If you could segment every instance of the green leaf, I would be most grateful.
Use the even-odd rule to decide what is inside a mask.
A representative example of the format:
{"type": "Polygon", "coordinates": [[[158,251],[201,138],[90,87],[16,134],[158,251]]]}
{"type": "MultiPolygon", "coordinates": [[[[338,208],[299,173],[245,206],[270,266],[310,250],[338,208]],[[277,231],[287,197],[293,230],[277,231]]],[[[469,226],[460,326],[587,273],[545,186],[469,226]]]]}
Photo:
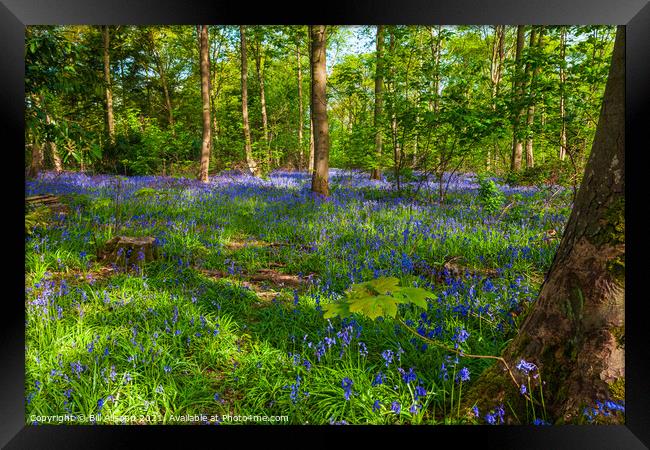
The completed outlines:
{"type": "Polygon", "coordinates": [[[349,304],[346,302],[336,302],[332,303],[326,304],[323,308],[325,312],[323,317],[326,319],[333,318],[339,316],[342,318],[348,317],[352,314],[349,309],[349,304]]]}
{"type": "Polygon", "coordinates": [[[353,313],[357,313],[374,320],[378,317],[395,318],[397,314],[399,304],[413,304],[424,309],[428,308],[426,298],[436,298],[433,294],[424,289],[415,287],[399,287],[399,279],[393,277],[381,277],[370,281],[354,284],[345,292],[346,296],[343,300],[325,306],[324,318],[331,318],[336,316],[347,317],[353,313]]]}
{"type": "Polygon", "coordinates": [[[387,318],[394,318],[397,313],[397,303],[404,303],[403,299],[394,296],[386,295],[377,295],[379,296],[368,297],[357,299],[350,303],[349,310],[352,312],[358,312],[365,316],[366,316],[373,320],[380,316],[387,318]]]}
{"type": "Polygon", "coordinates": [[[427,307],[427,298],[435,299],[437,297],[430,292],[426,291],[425,289],[414,287],[404,287],[399,290],[395,295],[403,296],[407,300],[406,303],[412,303],[421,308],[426,309],[427,307]]]}

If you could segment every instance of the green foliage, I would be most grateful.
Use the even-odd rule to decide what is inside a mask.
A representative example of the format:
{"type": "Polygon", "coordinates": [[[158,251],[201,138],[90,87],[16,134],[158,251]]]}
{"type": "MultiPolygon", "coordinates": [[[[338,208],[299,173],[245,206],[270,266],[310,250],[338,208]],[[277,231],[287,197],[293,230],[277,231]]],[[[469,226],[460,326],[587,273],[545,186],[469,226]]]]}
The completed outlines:
{"type": "Polygon", "coordinates": [[[378,317],[395,318],[399,304],[412,304],[424,309],[428,308],[426,298],[436,298],[433,294],[424,289],[415,287],[399,287],[399,279],[392,277],[381,277],[367,282],[354,284],[345,292],[345,299],[338,302],[327,304],[324,308],[325,312],[323,317],[327,319],[337,316],[344,318],[356,313],[374,320],[378,317]]]}
{"type": "Polygon", "coordinates": [[[492,179],[481,177],[478,178],[479,188],[479,192],[477,200],[486,214],[493,215],[500,211],[505,200],[505,196],[492,179]]]}
{"type": "Polygon", "coordinates": [[[31,235],[35,229],[40,228],[45,228],[47,225],[51,217],[51,212],[50,208],[44,205],[40,205],[28,211],[25,215],[25,231],[27,235],[31,235]]]}

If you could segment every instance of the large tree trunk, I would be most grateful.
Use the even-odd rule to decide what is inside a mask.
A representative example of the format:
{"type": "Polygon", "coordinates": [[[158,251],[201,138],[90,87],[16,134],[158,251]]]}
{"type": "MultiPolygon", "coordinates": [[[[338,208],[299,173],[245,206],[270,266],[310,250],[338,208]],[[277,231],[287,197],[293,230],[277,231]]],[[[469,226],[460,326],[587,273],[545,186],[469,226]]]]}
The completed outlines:
{"type": "MultiPolygon", "coordinates": [[[[535,114],[536,93],[535,91],[536,83],[541,67],[541,66],[538,60],[535,67],[532,71],[529,86],[529,105],[527,115],[527,130],[526,147],[526,167],[530,168],[534,167],[534,162],[533,139],[531,128],[533,126],[535,114]]],[[[530,48],[533,49],[536,47],[538,52],[542,51],[544,30],[543,26],[540,26],[537,38],[537,44],[533,42],[535,35],[531,32],[531,37],[530,48]]]]}
{"type": "Polygon", "coordinates": [[[384,29],[384,25],[378,25],[376,37],[376,62],[375,85],[375,102],[374,117],[375,139],[375,146],[376,164],[379,165],[372,170],[371,179],[379,180],[381,177],[381,164],[383,141],[382,143],[381,117],[382,119],[383,73],[384,67],[382,49],[383,51],[384,29]]]}
{"type": "Polygon", "coordinates": [[[104,79],[105,87],[106,109],[107,130],[110,142],[115,143],[115,129],[113,111],[113,103],[111,82],[110,73],[110,64],[109,47],[110,45],[109,26],[102,26],[103,46],[103,59],[104,79]]]}
{"type": "Polygon", "coordinates": [[[520,133],[519,127],[521,122],[523,109],[521,104],[523,95],[523,77],[521,63],[521,55],[524,47],[525,29],[525,25],[517,25],[517,32],[516,49],[515,60],[514,93],[515,107],[513,129],[513,141],[511,161],[511,171],[519,171],[521,167],[523,148],[523,144],[519,135],[520,133]]]}
{"type": "Polygon", "coordinates": [[[242,107],[243,127],[245,142],[245,155],[249,171],[254,176],[259,176],[259,170],[252,154],[252,148],[249,121],[248,112],[248,102],[247,79],[248,75],[245,27],[241,24],[240,29],[241,55],[241,76],[242,98],[242,107]]]}
{"type": "MultiPolygon", "coordinates": [[[[625,341],[624,304],[625,255],[624,230],[624,199],[625,177],[624,129],[625,27],[619,25],[598,125],[589,161],[559,248],[538,298],[516,337],[501,355],[513,369],[521,359],[537,364],[542,378],[546,408],[558,424],[580,421],[584,406],[593,406],[595,401],[624,399],[624,355],[625,341]]],[[[482,374],[466,398],[469,402],[478,401],[479,405],[492,406],[506,397],[510,400],[517,397],[516,390],[500,365],[495,365],[482,374]]],[[[523,378],[515,369],[515,376],[523,378]]]]}
{"type": "Polygon", "coordinates": [[[565,68],[566,36],[567,31],[566,26],[561,27],[560,42],[560,68],[559,72],[560,84],[560,105],[561,127],[560,142],[559,159],[564,160],[566,156],[567,146],[566,114],[565,109],[565,100],[566,78],[565,68]]]}
{"type": "Polygon", "coordinates": [[[298,140],[299,154],[299,161],[298,165],[300,171],[304,166],[303,137],[304,117],[303,103],[302,84],[302,70],[300,46],[300,40],[301,39],[297,38],[296,46],[297,60],[297,78],[298,86],[299,108],[298,140]]]}
{"type": "Polygon", "coordinates": [[[314,164],[315,168],[312,178],[312,191],[325,196],[329,195],[328,175],[329,171],[329,139],[326,90],[326,25],[312,25],[310,28],[311,40],[312,78],[311,82],[314,137],[314,164]]]}
{"type": "Polygon", "coordinates": [[[202,118],[203,130],[201,156],[200,170],[199,179],[204,182],[208,182],[208,175],[211,145],[211,131],[210,108],[210,68],[209,55],[208,28],[207,24],[200,26],[200,60],[201,82],[202,104],[202,118]]]}

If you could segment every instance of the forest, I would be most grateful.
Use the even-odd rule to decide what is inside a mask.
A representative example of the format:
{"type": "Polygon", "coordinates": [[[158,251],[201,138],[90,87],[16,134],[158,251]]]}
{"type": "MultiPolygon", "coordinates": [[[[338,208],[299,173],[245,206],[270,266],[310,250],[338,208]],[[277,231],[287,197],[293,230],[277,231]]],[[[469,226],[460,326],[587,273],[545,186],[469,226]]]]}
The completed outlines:
{"type": "Polygon", "coordinates": [[[70,25],[25,27],[25,420],[27,424],[491,424],[623,424],[625,415],[624,336],[624,28],[615,26],[477,25],[455,26],[70,25]]]}

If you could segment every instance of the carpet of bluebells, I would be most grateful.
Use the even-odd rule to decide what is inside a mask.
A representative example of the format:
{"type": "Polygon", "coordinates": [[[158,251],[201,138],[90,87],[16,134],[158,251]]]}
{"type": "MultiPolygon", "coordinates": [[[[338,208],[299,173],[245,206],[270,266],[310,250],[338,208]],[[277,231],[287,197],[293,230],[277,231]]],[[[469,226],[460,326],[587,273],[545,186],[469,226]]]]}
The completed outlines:
{"type": "MultiPolygon", "coordinates": [[[[312,195],[307,173],[275,172],[267,179],[225,174],[213,177],[209,183],[170,177],[121,177],[72,173],[46,174],[26,183],[26,195],[57,194],[69,207],[26,235],[26,423],[43,423],[44,416],[74,416],[82,423],[183,423],[199,414],[205,424],[235,423],[221,417],[287,416],[289,424],[501,424],[509,412],[507,402],[484,411],[460,409],[461,396],[492,360],[465,358],[426,343],[393,320],[353,318],[323,320],[322,305],[339,299],[350,284],[393,275],[406,284],[423,287],[436,294],[425,310],[400,304],[400,317],[421,335],[474,354],[499,355],[533,302],[554,255],[570,211],[571,191],[498,185],[510,207],[486,215],[477,197],[478,186],[472,173],[448,179],[449,192],[443,205],[437,204],[437,183],[407,183],[399,193],[390,182],[369,180],[367,174],[332,169],[330,198],[312,195]],[[102,246],[115,235],[155,237],[160,258],[141,264],[142,255],[132,255],[124,268],[98,259],[102,246]],[[300,278],[300,288],[268,284],[274,298],[259,298],[245,276],[268,268],[300,278]],[[209,271],[223,271],[227,276],[211,276],[209,271]]],[[[519,419],[520,423],[548,423],[533,416],[519,419]]],[[[530,370],[523,360],[517,370],[530,370]]]]}

